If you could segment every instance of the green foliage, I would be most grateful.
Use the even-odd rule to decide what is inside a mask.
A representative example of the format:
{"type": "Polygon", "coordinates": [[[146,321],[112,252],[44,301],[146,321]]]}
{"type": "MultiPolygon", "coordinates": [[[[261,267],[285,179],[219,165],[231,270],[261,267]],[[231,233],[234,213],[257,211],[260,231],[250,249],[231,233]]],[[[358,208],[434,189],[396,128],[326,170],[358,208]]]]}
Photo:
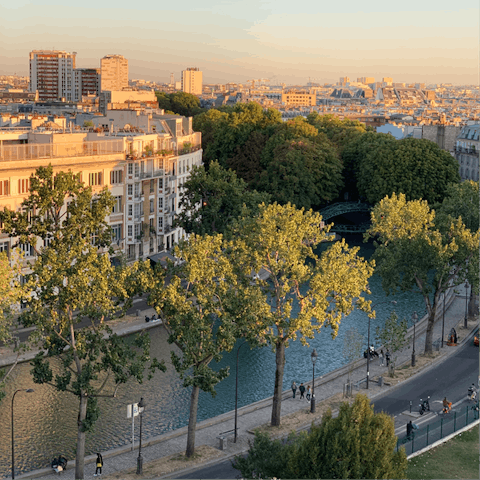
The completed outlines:
{"type": "Polygon", "coordinates": [[[89,121],[84,121],[83,127],[86,128],[93,128],[94,126],[94,124],[92,120],[87,120],[89,121]]]}
{"type": "Polygon", "coordinates": [[[391,369],[391,373],[394,373],[395,366],[397,357],[396,352],[400,351],[407,345],[408,341],[406,337],[407,327],[407,322],[405,319],[399,322],[398,321],[398,316],[393,311],[387,319],[383,328],[377,327],[376,330],[376,340],[388,350],[392,356],[391,369]]]}
{"type": "Polygon", "coordinates": [[[5,210],[2,214],[5,219],[4,230],[11,236],[19,235],[22,242],[27,241],[36,247],[39,239],[51,239],[50,246],[37,249],[38,255],[25,286],[24,300],[28,307],[19,318],[25,327],[36,326],[32,336],[42,350],[32,362],[32,373],[35,383],[46,383],[59,390],[68,392],[79,398],[79,405],[76,478],[83,478],[84,433],[92,428],[98,415],[95,398],[99,396],[114,397],[119,386],[131,378],[141,383],[148,363],[149,379],[156,369],[166,369],[158,361],[149,359],[149,335],[140,335],[132,348],[125,340],[114,335],[104,321],[129,305],[126,299],[150,282],[147,269],[136,264],[132,266],[113,267],[106,249],[110,244],[111,236],[106,220],[113,203],[111,194],[105,189],[94,198],[90,189],[81,184],[73,174],[61,172],[55,175],[50,167],[38,169],[31,181],[30,195],[22,204],[25,213],[17,213],[5,210]],[[60,359],[61,370],[54,378],[51,366],[51,359],[60,359]],[[84,317],[92,321],[88,327],[80,328],[76,326],[84,317]]]}
{"type": "Polygon", "coordinates": [[[172,112],[184,116],[189,117],[200,114],[204,111],[200,106],[200,101],[197,96],[183,92],[177,92],[172,94],[168,94],[163,92],[155,92],[155,94],[159,103],[159,108],[164,109],[168,113],[172,112]]]}
{"type": "Polygon", "coordinates": [[[435,222],[435,211],[430,209],[426,201],[417,200],[407,201],[406,196],[393,194],[391,198],[388,196],[376,205],[371,213],[372,225],[364,237],[376,239],[376,249],[374,258],[378,266],[376,271],[380,274],[384,290],[388,293],[394,293],[399,290],[406,291],[416,288],[424,297],[429,317],[425,347],[427,353],[432,351],[433,324],[437,305],[443,292],[449,287],[462,284],[467,280],[478,292],[479,238],[479,231],[473,232],[466,228],[461,219],[453,220],[446,225],[443,221],[438,227],[435,222]],[[430,299],[433,292],[433,301],[430,299]]]}
{"type": "Polygon", "coordinates": [[[295,340],[299,335],[304,346],[325,324],[331,327],[333,337],[337,334],[339,324],[343,316],[351,313],[355,305],[368,312],[370,303],[360,295],[368,291],[368,278],[373,274],[373,266],[357,256],[358,248],[350,248],[342,241],[334,244],[318,257],[313,250],[325,238],[329,228],[323,227],[320,215],[311,211],[297,210],[294,206],[273,204],[268,206],[262,205],[257,218],[244,218],[235,231],[244,242],[245,257],[241,260],[248,265],[250,271],[258,272],[263,269],[270,275],[269,282],[259,282],[264,294],[263,301],[270,314],[264,316],[265,329],[262,336],[277,352],[277,364],[272,422],[280,422],[280,415],[283,369],[285,361],[285,348],[290,340],[295,340]],[[292,317],[292,306],[294,299],[298,302],[299,312],[296,317],[292,317]],[[305,294],[299,289],[306,284],[310,286],[305,294]]]}
{"type": "Polygon", "coordinates": [[[182,227],[187,233],[204,234],[226,233],[231,225],[241,214],[253,216],[258,213],[258,205],[269,200],[269,195],[265,193],[259,193],[255,191],[249,191],[245,182],[236,176],[235,171],[223,169],[216,161],[211,164],[208,173],[203,166],[192,168],[190,176],[183,186],[184,188],[180,202],[181,212],[178,216],[176,224],[182,227]]]}
{"type": "Polygon", "coordinates": [[[424,199],[431,203],[442,201],[446,194],[446,189],[450,183],[459,183],[460,179],[456,160],[447,152],[441,149],[433,142],[423,139],[407,138],[392,142],[387,142],[383,148],[378,148],[368,151],[366,155],[357,159],[359,161],[357,183],[359,193],[370,203],[375,204],[388,195],[404,193],[407,200],[424,199]]]}
{"type": "Polygon", "coordinates": [[[385,413],[375,414],[367,396],[357,395],[352,406],[345,402],[341,405],[338,416],[333,419],[331,410],[325,414],[320,425],[312,425],[309,432],[303,432],[299,435],[291,435],[285,445],[277,440],[271,440],[264,434],[256,433],[254,441],[250,446],[247,458],[235,457],[234,467],[240,470],[243,478],[295,478],[299,479],[320,478],[339,478],[348,479],[369,478],[373,479],[384,478],[405,478],[407,463],[405,449],[395,452],[396,442],[393,419],[385,413]]]}

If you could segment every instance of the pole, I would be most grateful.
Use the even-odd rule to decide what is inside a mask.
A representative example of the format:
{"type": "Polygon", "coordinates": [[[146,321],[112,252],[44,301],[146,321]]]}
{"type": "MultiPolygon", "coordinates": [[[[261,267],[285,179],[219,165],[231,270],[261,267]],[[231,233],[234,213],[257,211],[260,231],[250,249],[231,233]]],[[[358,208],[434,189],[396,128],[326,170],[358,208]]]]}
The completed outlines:
{"type": "Polygon", "coordinates": [[[313,370],[312,385],[312,389],[311,408],[311,413],[315,413],[316,408],[315,403],[314,383],[315,375],[315,363],[313,363],[313,370]]]}
{"type": "Polygon", "coordinates": [[[131,449],[133,452],[134,448],[134,418],[133,409],[133,405],[131,406],[132,418],[132,445],[131,449]]]}
{"type": "Polygon", "coordinates": [[[143,410],[144,406],[143,399],[142,397],[139,403],[140,419],[140,427],[139,448],[139,453],[137,459],[137,472],[136,470],[137,475],[141,475],[143,472],[143,458],[141,453],[142,447],[142,434],[143,414],[143,410]]]}
{"type": "Polygon", "coordinates": [[[414,367],[416,362],[415,353],[415,341],[416,327],[416,323],[414,323],[413,343],[413,348],[411,362],[411,366],[414,367]]]}
{"type": "Polygon", "coordinates": [[[465,285],[466,290],[465,293],[466,300],[465,305],[465,312],[464,327],[467,328],[468,328],[468,289],[468,282],[466,282],[465,285]]]}
{"type": "Polygon", "coordinates": [[[20,390],[16,390],[13,395],[12,397],[11,412],[11,462],[12,476],[12,480],[16,479],[15,478],[15,472],[14,451],[14,400],[15,396],[20,390]]]}
{"type": "Polygon", "coordinates": [[[237,430],[238,405],[238,374],[239,354],[240,348],[248,342],[244,341],[238,348],[237,350],[236,361],[236,379],[235,400],[235,406],[234,427],[234,444],[235,442],[236,444],[238,435],[237,430]]]}
{"type": "Polygon", "coordinates": [[[446,292],[444,290],[443,295],[443,303],[442,322],[442,335],[441,346],[443,349],[444,345],[444,336],[445,318],[445,294],[446,292]]]}
{"type": "Polygon", "coordinates": [[[369,389],[369,379],[370,355],[370,317],[369,315],[368,324],[368,331],[367,338],[368,336],[367,343],[367,372],[366,385],[366,389],[369,389]]]}

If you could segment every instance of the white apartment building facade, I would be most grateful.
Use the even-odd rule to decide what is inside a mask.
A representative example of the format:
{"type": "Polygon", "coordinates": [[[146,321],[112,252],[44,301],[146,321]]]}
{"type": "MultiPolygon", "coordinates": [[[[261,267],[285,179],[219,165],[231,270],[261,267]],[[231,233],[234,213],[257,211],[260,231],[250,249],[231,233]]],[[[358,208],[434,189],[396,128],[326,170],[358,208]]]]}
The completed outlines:
{"type": "Polygon", "coordinates": [[[47,50],[35,50],[29,53],[30,83],[30,91],[35,93],[38,89],[39,101],[53,101],[57,100],[74,101],[74,73],[76,57],[76,53],[69,53],[65,51],[47,50]]]}
{"type": "MultiPolygon", "coordinates": [[[[114,134],[99,134],[91,132],[58,134],[50,132],[30,132],[27,145],[2,145],[0,152],[0,208],[6,206],[15,210],[19,209],[29,190],[29,179],[37,167],[52,164],[54,172],[70,170],[78,175],[85,184],[91,186],[94,193],[107,186],[116,200],[115,206],[108,219],[112,232],[112,245],[118,254],[123,253],[129,262],[147,258],[152,255],[171,249],[186,233],[172,225],[179,210],[179,202],[183,186],[193,166],[202,164],[201,133],[182,130],[180,135],[173,136],[167,126],[166,131],[144,134],[125,131],[114,134]]],[[[0,251],[10,252],[16,243],[16,239],[11,239],[0,231],[0,251]]],[[[25,262],[34,260],[35,251],[24,245],[25,262]]]]}
{"type": "Polygon", "coordinates": [[[181,90],[184,92],[196,95],[201,95],[203,86],[203,72],[198,69],[200,68],[192,67],[182,71],[181,86],[181,90]]]}
{"type": "Polygon", "coordinates": [[[106,55],[100,60],[101,70],[100,91],[119,91],[129,86],[128,81],[128,60],[121,55],[118,55],[106,55]]]}
{"type": "Polygon", "coordinates": [[[480,143],[479,139],[480,129],[480,124],[473,125],[468,125],[463,127],[456,140],[456,144],[454,148],[455,158],[457,159],[459,166],[459,172],[462,181],[467,180],[479,181],[479,161],[480,143]]]}

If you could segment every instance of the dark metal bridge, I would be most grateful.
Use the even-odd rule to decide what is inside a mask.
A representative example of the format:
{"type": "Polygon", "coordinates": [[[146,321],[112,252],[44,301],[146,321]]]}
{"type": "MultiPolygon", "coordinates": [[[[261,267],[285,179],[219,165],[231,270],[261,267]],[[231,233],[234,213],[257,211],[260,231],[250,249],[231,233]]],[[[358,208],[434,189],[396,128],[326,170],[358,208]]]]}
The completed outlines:
{"type": "MultiPolygon", "coordinates": [[[[330,205],[320,210],[324,223],[330,223],[329,221],[335,217],[352,212],[371,212],[372,206],[368,204],[357,202],[341,202],[330,205]]],[[[369,222],[356,225],[348,225],[336,224],[334,221],[334,225],[331,231],[338,233],[364,233],[370,226],[369,222]]]]}

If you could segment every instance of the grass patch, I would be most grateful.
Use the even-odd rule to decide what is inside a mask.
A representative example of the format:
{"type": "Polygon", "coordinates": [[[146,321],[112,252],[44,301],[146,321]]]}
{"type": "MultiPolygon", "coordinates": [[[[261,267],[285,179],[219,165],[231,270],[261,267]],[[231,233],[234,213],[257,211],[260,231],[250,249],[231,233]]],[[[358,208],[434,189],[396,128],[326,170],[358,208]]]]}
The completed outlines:
{"type": "Polygon", "coordinates": [[[479,478],[479,425],[457,436],[449,441],[418,456],[413,458],[408,462],[407,479],[472,479],[479,478]]]}

